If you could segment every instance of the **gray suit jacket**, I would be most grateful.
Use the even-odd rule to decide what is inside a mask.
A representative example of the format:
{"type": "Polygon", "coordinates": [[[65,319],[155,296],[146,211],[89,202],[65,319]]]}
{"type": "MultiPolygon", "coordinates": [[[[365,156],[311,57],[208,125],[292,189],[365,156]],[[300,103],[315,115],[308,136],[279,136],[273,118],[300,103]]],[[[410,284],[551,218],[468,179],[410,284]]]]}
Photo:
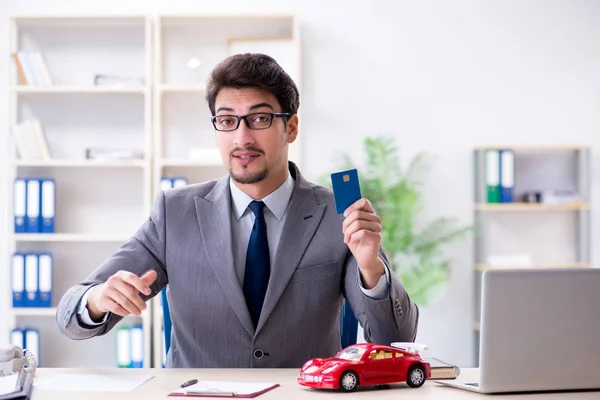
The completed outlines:
{"type": "Polygon", "coordinates": [[[418,308],[409,298],[401,284],[392,274],[388,296],[383,300],[372,300],[360,290],[357,263],[343,240],[342,228],[343,216],[336,214],[331,190],[310,183],[304,179],[295,165],[290,162],[290,171],[295,181],[264,304],[257,327],[253,326],[234,266],[232,248],[230,192],[227,177],[164,192],[159,195],[149,218],[125,244],[83,282],[69,289],[60,301],[56,318],[60,331],[74,339],[84,339],[107,334],[122,318],[111,313],[106,323],[98,327],[85,326],[77,315],[78,304],[88,287],[103,282],[119,270],[128,270],[140,276],[150,268],[159,273],[149,298],[155,296],[166,284],[173,326],[167,367],[299,367],[311,357],[331,357],[341,348],[338,315],[345,296],[364,329],[366,341],[387,344],[396,341],[413,341],[417,331],[418,308]]]}

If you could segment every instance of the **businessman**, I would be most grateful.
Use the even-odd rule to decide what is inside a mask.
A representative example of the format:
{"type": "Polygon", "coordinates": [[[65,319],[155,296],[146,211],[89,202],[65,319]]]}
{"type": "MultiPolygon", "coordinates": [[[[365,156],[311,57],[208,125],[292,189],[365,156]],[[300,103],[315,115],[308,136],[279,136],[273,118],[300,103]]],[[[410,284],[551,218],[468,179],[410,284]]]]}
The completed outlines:
{"type": "Polygon", "coordinates": [[[162,192],[157,198],[149,217],[129,241],[81,283],[69,289],[60,301],[56,318],[60,331],[74,339],[85,339],[106,334],[126,315],[139,315],[146,307],[146,302],[166,286],[173,324],[170,349],[167,359],[167,367],[299,367],[311,357],[332,357],[340,348],[338,314],[345,297],[365,331],[366,341],[387,344],[396,341],[413,341],[416,335],[419,311],[389,267],[381,246],[381,220],[366,198],[358,200],[341,215],[336,213],[331,190],[308,182],[288,157],[288,146],[297,139],[299,94],[295,83],[272,58],[261,54],[246,54],[229,57],[216,66],[209,79],[206,96],[220,154],[229,173],[224,178],[162,192]]]}

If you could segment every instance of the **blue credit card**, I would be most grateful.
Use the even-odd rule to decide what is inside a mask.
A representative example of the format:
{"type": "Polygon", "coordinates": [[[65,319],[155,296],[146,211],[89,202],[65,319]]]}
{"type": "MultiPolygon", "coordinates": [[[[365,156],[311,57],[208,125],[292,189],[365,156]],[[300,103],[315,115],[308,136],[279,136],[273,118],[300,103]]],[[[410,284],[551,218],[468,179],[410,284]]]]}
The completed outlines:
{"type": "Polygon", "coordinates": [[[358,177],[358,173],[356,169],[350,169],[352,170],[343,171],[331,174],[331,178],[337,214],[341,214],[351,205],[361,198],[361,192],[358,177]]]}

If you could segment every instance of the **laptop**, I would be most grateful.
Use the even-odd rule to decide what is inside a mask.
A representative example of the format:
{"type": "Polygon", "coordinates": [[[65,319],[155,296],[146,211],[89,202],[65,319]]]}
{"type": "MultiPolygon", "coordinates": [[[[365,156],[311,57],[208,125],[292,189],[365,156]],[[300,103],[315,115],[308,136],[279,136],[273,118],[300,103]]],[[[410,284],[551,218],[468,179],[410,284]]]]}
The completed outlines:
{"type": "Polygon", "coordinates": [[[435,380],[439,384],[482,393],[495,393],[600,389],[600,269],[591,268],[567,269],[488,270],[483,273],[482,280],[479,367],[480,376],[477,382],[460,380],[453,381],[435,380]]]}

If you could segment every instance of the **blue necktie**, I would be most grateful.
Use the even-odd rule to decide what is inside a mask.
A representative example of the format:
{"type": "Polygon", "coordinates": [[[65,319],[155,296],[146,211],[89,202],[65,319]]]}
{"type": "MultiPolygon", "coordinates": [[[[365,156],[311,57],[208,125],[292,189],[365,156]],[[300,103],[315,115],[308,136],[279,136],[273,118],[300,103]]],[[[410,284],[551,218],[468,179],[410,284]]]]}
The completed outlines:
{"type": "Polygon", "coordinates": [[[249,207],[255,215],[255,219],[250,238],[247,250],[244,281],[243,288],[244,294],[251,317],[255,327],[257,326],[264,300],[268,284],[270,273],[270,256],[267,235],[267,229],[263,211],[264,203],[261,201],[252,201],[249,205],[249,207]]]}

